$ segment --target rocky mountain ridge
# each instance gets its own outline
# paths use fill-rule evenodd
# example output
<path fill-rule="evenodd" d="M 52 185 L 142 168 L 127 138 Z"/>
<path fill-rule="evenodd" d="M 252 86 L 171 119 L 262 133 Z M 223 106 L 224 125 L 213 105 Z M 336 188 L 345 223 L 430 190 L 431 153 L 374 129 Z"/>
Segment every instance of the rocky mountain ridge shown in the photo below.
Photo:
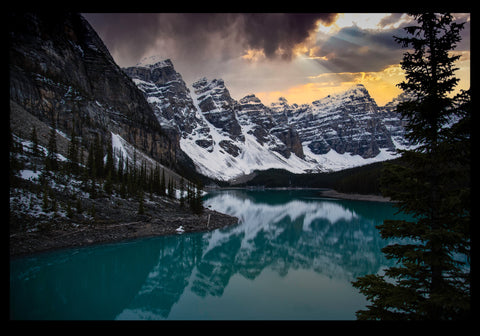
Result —
<path fill-rule="evenodd" d="M 284 109 L 291 112 L 288 121 L 294 128 L 298 130 L 303 144 L 307 146 L 313 154 L 327 154 L 331 149 L 340 154 L 349 153 L 360 156 L 365 159 L 376 157 L 380 152 L 380 147 L 394 152 L 395 147 L 391 139 L 390 134 L 385 125 L 379 107 L 362 84 L 357 84 L 345 92 L 335 95 L 330 95 L 322 99 L 313 102 L 309 105 L 291 109 L 284 102 Z"/>
<path fill-rule="evenodd" d="M 81 15 L 66 13 L 53 17 L 44 14 L 9 14 L 10 101 L 25 110 L 24 115 L 56 128 L 60 134 L 74 134 L 82 139 L 83 150 L 88 150 L 89 145 L 98 135 L 105 148 L 113 136 L 119 137 L 153 160 L 177 171 L 193 169 L 202 174 L 215 179 L 227 181 L 269 168 L 285 169 L 295 173 L 333 171 L 396 157 L 395 149 L 409 145 L 404 136 L 404 128 L 392 104 L 379 108 L 364 86 L 358 85 L 341 94 L 329 96 L 306 105 L 289 104 L 284 97 L 269 106 L 264 105 L 253 93 L 238 100 L 232 98 L 223 80 L 202 78 L 188 86 L 169 60 L 150 59 L 131 67 L 122 69 L 116 64 L 98 35 Z M 14 124 L 21 128 L 24 123 L 20 120 Z M 27 134 L 32 130 L 17 130 Z"/>
<path fill-rule="evenodd" d="M 173 129 L 163 128 L 159 124 L 151 106 L 145 99 L 143 93 L 114 61 L 101 39 L 85 19 L 80 14 L 66 13 L 56 13 L 50 15 L 46 13 L 9 13 L 9 54 L 10 100 L 23 108 L 32 116 L 66 134 L 74 133 L 83 139 L 84 148 L 98 136 L 105 147 L 112 133 L 118 135 L 150 157 L 157 161 L 174 168 L 182 161 L 189 160 L 179 147 L 179 136 Z M 24 130 L 24 134 L 29 134 L 32 130 Z"/>
<path fill-rule="evenodd" d="M 180 134 L 175 127 L 162 127 L 150 103 L 140 89 L 115 63 L 101 40 L 85 19 L 77 13 L 8 13 L 10 100 L 9 105 L 9 216 L 10 256 L 56 248 L 79 246 L 149 236 L 208 230 L 238 223 L 238 219 L 202 208 L 199 188 L 192 185 L 194 164 L 180 148 Z M 162 73 L 148 79 L 161 81 Z M 174 94 L 175 104 L 179 106 L 179 97 Z M 161 98 L 169 97 L 163 92 Z"/>
<path fill-rule="evenodd" d="M 181 134 L 180 147 L 194 161 L 197 171 L 210 177 L 221 180 L 229 180 L 252 173 L 256 169 L 281 168 L 297 173 L 329 171 L 342 169 L 396 157 L 396 149 L 409 145 L 404 136 L 403 124 L 393 107 L 396 102 L 380 108 L 362 84 L 355 85 L 344 93 L 330 95 L 311 104 L 291 105 L 282 97 L 267 107 L 252 93 L 237 101 L 232 98 L 223 80 L 202 78 L 188 87 L 169 59 L 159 61 L 157 57 L 151 64 L 144 62 L 124 70 L 144 93 L 160 123 L 176 129 Z M 155 79 L 158 73 L 162 73 L 161 80 Z"/>

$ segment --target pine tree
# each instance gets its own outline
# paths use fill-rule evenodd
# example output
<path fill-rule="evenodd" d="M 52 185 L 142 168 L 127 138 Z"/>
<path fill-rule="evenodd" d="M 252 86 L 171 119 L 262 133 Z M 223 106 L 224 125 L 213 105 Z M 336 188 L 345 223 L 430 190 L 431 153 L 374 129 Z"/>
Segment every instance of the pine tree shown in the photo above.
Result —
<path fill-rule="evenodd" d="M 162 169 L 162 173 L 160 181 L 160 194 L 161 196 L 165 196 L 166 194 L 166 186 L 165 173 L 164 169 Z"/>
<path fill-rule="evenodd" d="M 83 212 L 82 203 L 80 199 L 81 198 L 77 198 L 76 196 L 76 205 L 77 213 L 80 214 Z"/>
<path fill-rule="evenodd" d="M 47 185 L 45 184 L 44 183 L 43 190 L 42 205 L 42 209 L 45 213 L 46 212 L 49 210 L 49 201 L 48 197 L 49 193 L 49 189 Z"/>
<path fill-rule="evenodd" d="M 189 181 L 187 184 L 187 202 L 189 205 L 190 209 L 192 209 L 193 211 L 194 205 L 194 200 L 195 202 L 194 195 L 193 186 L 191 182 Z"/>
<path fill-rule="evenodd" d="M 111 137 L 108 138 L 107 148 L 106 161 L 104 170 L 106 171 L 104 172 L 106 177 L 110 176 L 110 180 L 114 180 L 115 171 L 114 166 L 113 148 L 112 144 Z"/>
<path fill-rule="evenodd" d="M 194 197 L 193 208 L 193 212 L 197 214 L 201 214 L 202 213 L 204 208 L 203 208 L 202 189 L 201 185 L 199 182 L 196 187 L 196 192 Z"/>
<path fill-rule="evenodd" d="M 172 178 L 173 177 L 170 177 L 168 182 L 167 191 L 167 196 L 170 198 L 175 198 L 174 189 L 174 182 Z"/>
<path fill-rule="evenodd" d="M 85 147 L 81 145 L 78 147 L 79 155 L 78 160 L 78 164 L 79 164 L 77 168 L 78 168 L 78 173 L 81 174 L 83 173 L 84 167 L 84 152 L 82 147 Z M 82 145 L 83 143 L 83 138 L 82 140 Z"/>
<path fill-rule="evenodd" d="M 93 179 L 95 179 L 97 171 L 96 166 L 94 150 L 94 146 L 91 142 L 90 144 L 87 158 L 87 174 L 88 178 Z"/>
<path fill-rule="evenodd" d="M 156 164 L 153 176 L 153 192 L 157 194 L 160 194 L 161 187 L 160 184 L 160 169 L 158 164 Z"/>
<path fill-rule="evenodd" d="M 18 181 L 16 177 L 20 170 L 23 169 L 23 165 L 22 161 L 18 159 L 17 154 L 20 154 L 20 151 L 23 146 L 16 141 L 13 137 L 13 134 L 10 130 L 9 135 L 9 177 L 11 186 L 16 186 Z"/>
<path fill-rule="evenodd" d="M 123 154 L 123 153 L 120 151 L 118 158 L 118 162 L 116 176 L 117 181 L 121 182 L 122 184 L 123 180 L 124 163 Z"/>
<path fill-rule="evenodd" d="M 104 183 L 104 190 L 107 195 L 111 195 L 113 190 L 112 172 L 110 171 L 108 171 L 107 176 Z"/>
<path fill-rule="evenodd" d="M 33 125 L 30 141 L 32 142 L 32 155 L 38 157 L 36 156 L 40 156 L 40 151 L 38 145 L 38 138 L 35 125 L 34 127 Z"/>
<path fill-rule="evenodd" d="M 104 159 L 103 161 L 104 155 L 103 148 L 99 134 L 97 134 L 94 141 L 94 148 L 93 146 L 94 154 L 93 152 L 94 157 L 95 169 L 95 176 L 98 177 L 105 177 L 104 172 L 105 174 L 104 167 Z"/>
<path fill-rule="evenodd" d="M 68 171 L 73 174 L 77 174 L 78 172 L 78 141 L 76 137 L 76 135 L 72 127 L 71 139 L 69 144 L 68 153 L 67 155 L 69 160 L 68 165 Z"/>
<path fill-rule="evenodd" d="M 47 171 L 57 171 L 59 167 L 58 164 L 57 157 L 56 152 L 57 154 L 56 132 L 56 129 L 55 122 L 52 122 L 52 124 L 50 128 L 49 137 L 47 148 L 48 152 L 45 160 L 45 164 Z"/>
<path fill-rule="evenodd" d="M 143 215 L 145 214 L 144 205 L 144 195 L 143 190 L 140 190 L 139 195 L 139 202 L 138 215 Z"/>
<path fill-rule="evenodd" d="M 183 177 L 181 177 L 179 188 L 180 188 L 180 205 L 183 209 L 185 202 L 184 190 L 185 188 L 185 182 Z"/>
<path fill-rule="evenodd" d="M 470 106 L 468 92 L 453 98 L 449 97 L 458 81 L 454 76 L 454 63 L 459 57 L 450 52 L 460 40 L 460 31 L 464 25 L 454 23 L 451 14 L 413 14 L 419 25 L 405 28 L 409 37 L 395 38 L 403 46 L 414 50 L 405 54 L 401 64 L 406 74 L 406 81 L 398 85 L 414 99 L 399 105 L 398 110 L 407 123 L 408 139 L 419 145 L 415 150 L 402 151 L 403 165 L 386 164 L 381 183 L 383 195 L 391 197 L 400 211 L 414 216 L 415 221 L 385 220 L 383 224 L 378 226 L 382 238 L 396 238 L 396 242 L 381 249 L 388 259 L 397 259 L 397 265 L 386 270 L 384 276 L 371 274 L 357 279 L 353 284 L 373 303 L 357 313 L 357 319 L 454 319 L 467 318 L 470 313 L 470 275 L 469 268 L 461 257 L 468 260 L 470 255 L 470 154 L 469 147 L 470 137 L 469 124 Z"/>

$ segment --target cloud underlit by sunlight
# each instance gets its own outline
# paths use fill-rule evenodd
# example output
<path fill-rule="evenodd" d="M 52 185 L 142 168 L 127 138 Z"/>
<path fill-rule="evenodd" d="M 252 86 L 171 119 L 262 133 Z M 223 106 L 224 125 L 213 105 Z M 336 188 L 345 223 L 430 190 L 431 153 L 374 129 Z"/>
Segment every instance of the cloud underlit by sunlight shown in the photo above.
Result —
<path fill-rule="evenodd" d="M 379 106 L 385 104 L 402 92 L 395 85 L 403 80 L 403 73 L 399 65 L 404 51 L 394 40 L 393 36 L 404 36 L 404 27 L 412 24 L 412 17 L 403 13 L 311 13 L 307 14 L 255 13 L 251 14 L 235 13 L 206 13 L 128 14 L 90 13 L 84 15 L 101 37 L 117 63 L 123 67 L 134 65 L 145 57 L 156 55 L 171 59 L 176 70 L 181 74 L 187 85 L 202 77 L 223 79 L 233 98 L 239 99 L 248 94 L 255 93 L 266 106 L 283 95 L 291 103 L 307 103 L 344 90 L 357 83 L 363 83 Z M 455 50 L 463 56 L 457 63 L 460 82 L 459 88 L 466 89 L 470 88 L 470 14 L 453 14 L 459 22 L 466 22 L 461 41 Z"/>

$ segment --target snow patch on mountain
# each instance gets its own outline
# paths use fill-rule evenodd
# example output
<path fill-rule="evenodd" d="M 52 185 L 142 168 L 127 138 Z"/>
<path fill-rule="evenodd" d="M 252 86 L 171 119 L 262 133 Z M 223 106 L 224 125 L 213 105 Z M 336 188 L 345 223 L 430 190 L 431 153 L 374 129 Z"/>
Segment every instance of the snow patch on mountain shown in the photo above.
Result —
<path fill-rule="evenodd" d="M 135 63 L 135 67 L 142 67 L 146 68 L 157 67 L 165 67 L 172 63 L 169 59 L 165 59 L 165 58 L 159 55 L 152 55 L 154 56 L 145 57 L 140 60 L 141 61 L 136 64 Z"/>
<path fill-rule="evenodd" d="M 401 155 L 399 153 L 390 151 L 384 148 L 380 149 L 380 153 L 376 157 L 366 159 L 357 154 L 357 156 L 347 152 L 340 154 L 333 149 L 330 149 L 328 153 L 324 154 L 316 154 L 312 152 L 306 142 L 303 147 L 306 159 L 317 162 L 322 169 L 323 172 L 333 172 L 378 162 L 395 159 Z"/>
<path fill-rule="evenodd" d="M 355 85 L 343 93 L 328 96 L 311 104 L 289 105 L 284 97 L 267 107 L 254 95 L 249 95 L 237 101 L 232 98 L 222 79 L 209 80 L 205 77 L 187 86 L 169 59 L 163 60 L 158 57 L 151 57 L 141 61 L 137 66 L 124 69 L 146 96 L 147 100 L 154 108 L 155 114 L 162 127 L 174 129 L 180 134 L 180 147 L 193 161 L 198 172 L 212 178 L 228 181 L 255 171 L 273 168 L 284 169 L 294 173 L 335 171 L 399 157 L 395 149 L 404 149 L 410 146 L 404 135 L 404 122 L 400 119 L 393 106 L 379 107 L 362 84 Z"/>
<path fill-rule="evenodd" d="M 256 170 L 263 170 L 273 168 L 285 169 L 295 173 L 302 173 L 308 170 L 314 170 L 317 164 L 304 161 L 294 154 L 287 159 L 264 144 L 260 144 L 255 137 L 249 131 L 255 126 L 250 123 L 240 124 L 242 138 L 235 141 L 231 139 L 230 134 L 221 129 L 216 127 L 207 119 L 203 113 L 198 113 L 202 123 L 188 137 L 180 139 L 180 145 L 182 149 L 193 160 L 198 171 L 207 176 L 222 180 L 230 180 L 239 176 L 249 174 Z M 205 138 L 201 131 L 204 126 L 201 125 L 207 125 L 212 143 L 212 146 L 204 147 L 198 146 L 197 141 Z M 235 157 L 228 153 L 220 144 L 227 142 L 231 143 L 239 149 L 239 154 Z M 204 97 L 204 91 L 200 91 L 200 95 L 192 94 L 194 105 L 200 112 L 199 102 Z M 209 85 L 210 91 L 213 87 Z M 193 88 L 191 92 L 196 92 Z"/>

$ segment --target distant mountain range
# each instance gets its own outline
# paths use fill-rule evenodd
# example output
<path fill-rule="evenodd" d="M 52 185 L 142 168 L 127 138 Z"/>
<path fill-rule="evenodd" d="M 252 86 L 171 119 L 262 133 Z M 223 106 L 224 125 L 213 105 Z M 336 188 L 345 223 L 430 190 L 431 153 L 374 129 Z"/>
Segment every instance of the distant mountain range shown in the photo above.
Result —
<path fill-rule="evenodd" d="M 401 118 L 395 111 L 395 107 L 401 99 L 397 99 L 380 108 L 362 84 L 355 85 L 343 93 L 328 96 L 309 104 L 289 105 L 286 99 L 281 97 L 269 106 L 264 105 L 253 93 L 237 101 L 232 98 L 223 80 L 202 78 L 188 87 L 169 59 L 148 58 L 133 67 L 123 69 L 141 90 L 152 107 L 161 127 L 175 129 L 180 135 L 180 147 L 193 161 L 198 172 L 215 179 L 228 181 L 258 170 L 277 168 L 297 173 L 334 171 L 398 157 L 396 149 L 409 147 Z"/>
<path fill-rule="evenodd" d="M 81 15 L 65 13 L 61 15 L 10 13 L 9 20 L 10 126 L 13 133 L 25 140 L 35 124 L 40 132 L 39 137 L 40 145 L 45 146 L 49 127 L 56 127 L 59 138 L 59 154 L 67 156 L 69 135 L 74 132 L 86 157 L 90 143 L 99 137 L 105 149 L 111 138 L 115 151 L 129 156 L 134 147 L 142 154 L 137 163 L 144 161 L 161 163 L 164 167 L 180 173 L 195 171 L 211 178 L 226 181 L 243 177 L 257 170 L 276 168 L 298 173 L 334 171 L 397 157 L 396 149 L 408 147 L 403 124 L 395 110 L 398 99 L 380 108 L 363 85 L 357 85 L 343 93 L 326 97 L 308 104 L 290 104 L 283 98 L 267 107 L 254 95 L 248 95 L 238 101 L 232 98 L 223 80 L 202 78 L 189 86 L 175 69 L 171 60 L 147 59 L 133 67 L 122 69 L 116 64 L 96 32 Z"/>

